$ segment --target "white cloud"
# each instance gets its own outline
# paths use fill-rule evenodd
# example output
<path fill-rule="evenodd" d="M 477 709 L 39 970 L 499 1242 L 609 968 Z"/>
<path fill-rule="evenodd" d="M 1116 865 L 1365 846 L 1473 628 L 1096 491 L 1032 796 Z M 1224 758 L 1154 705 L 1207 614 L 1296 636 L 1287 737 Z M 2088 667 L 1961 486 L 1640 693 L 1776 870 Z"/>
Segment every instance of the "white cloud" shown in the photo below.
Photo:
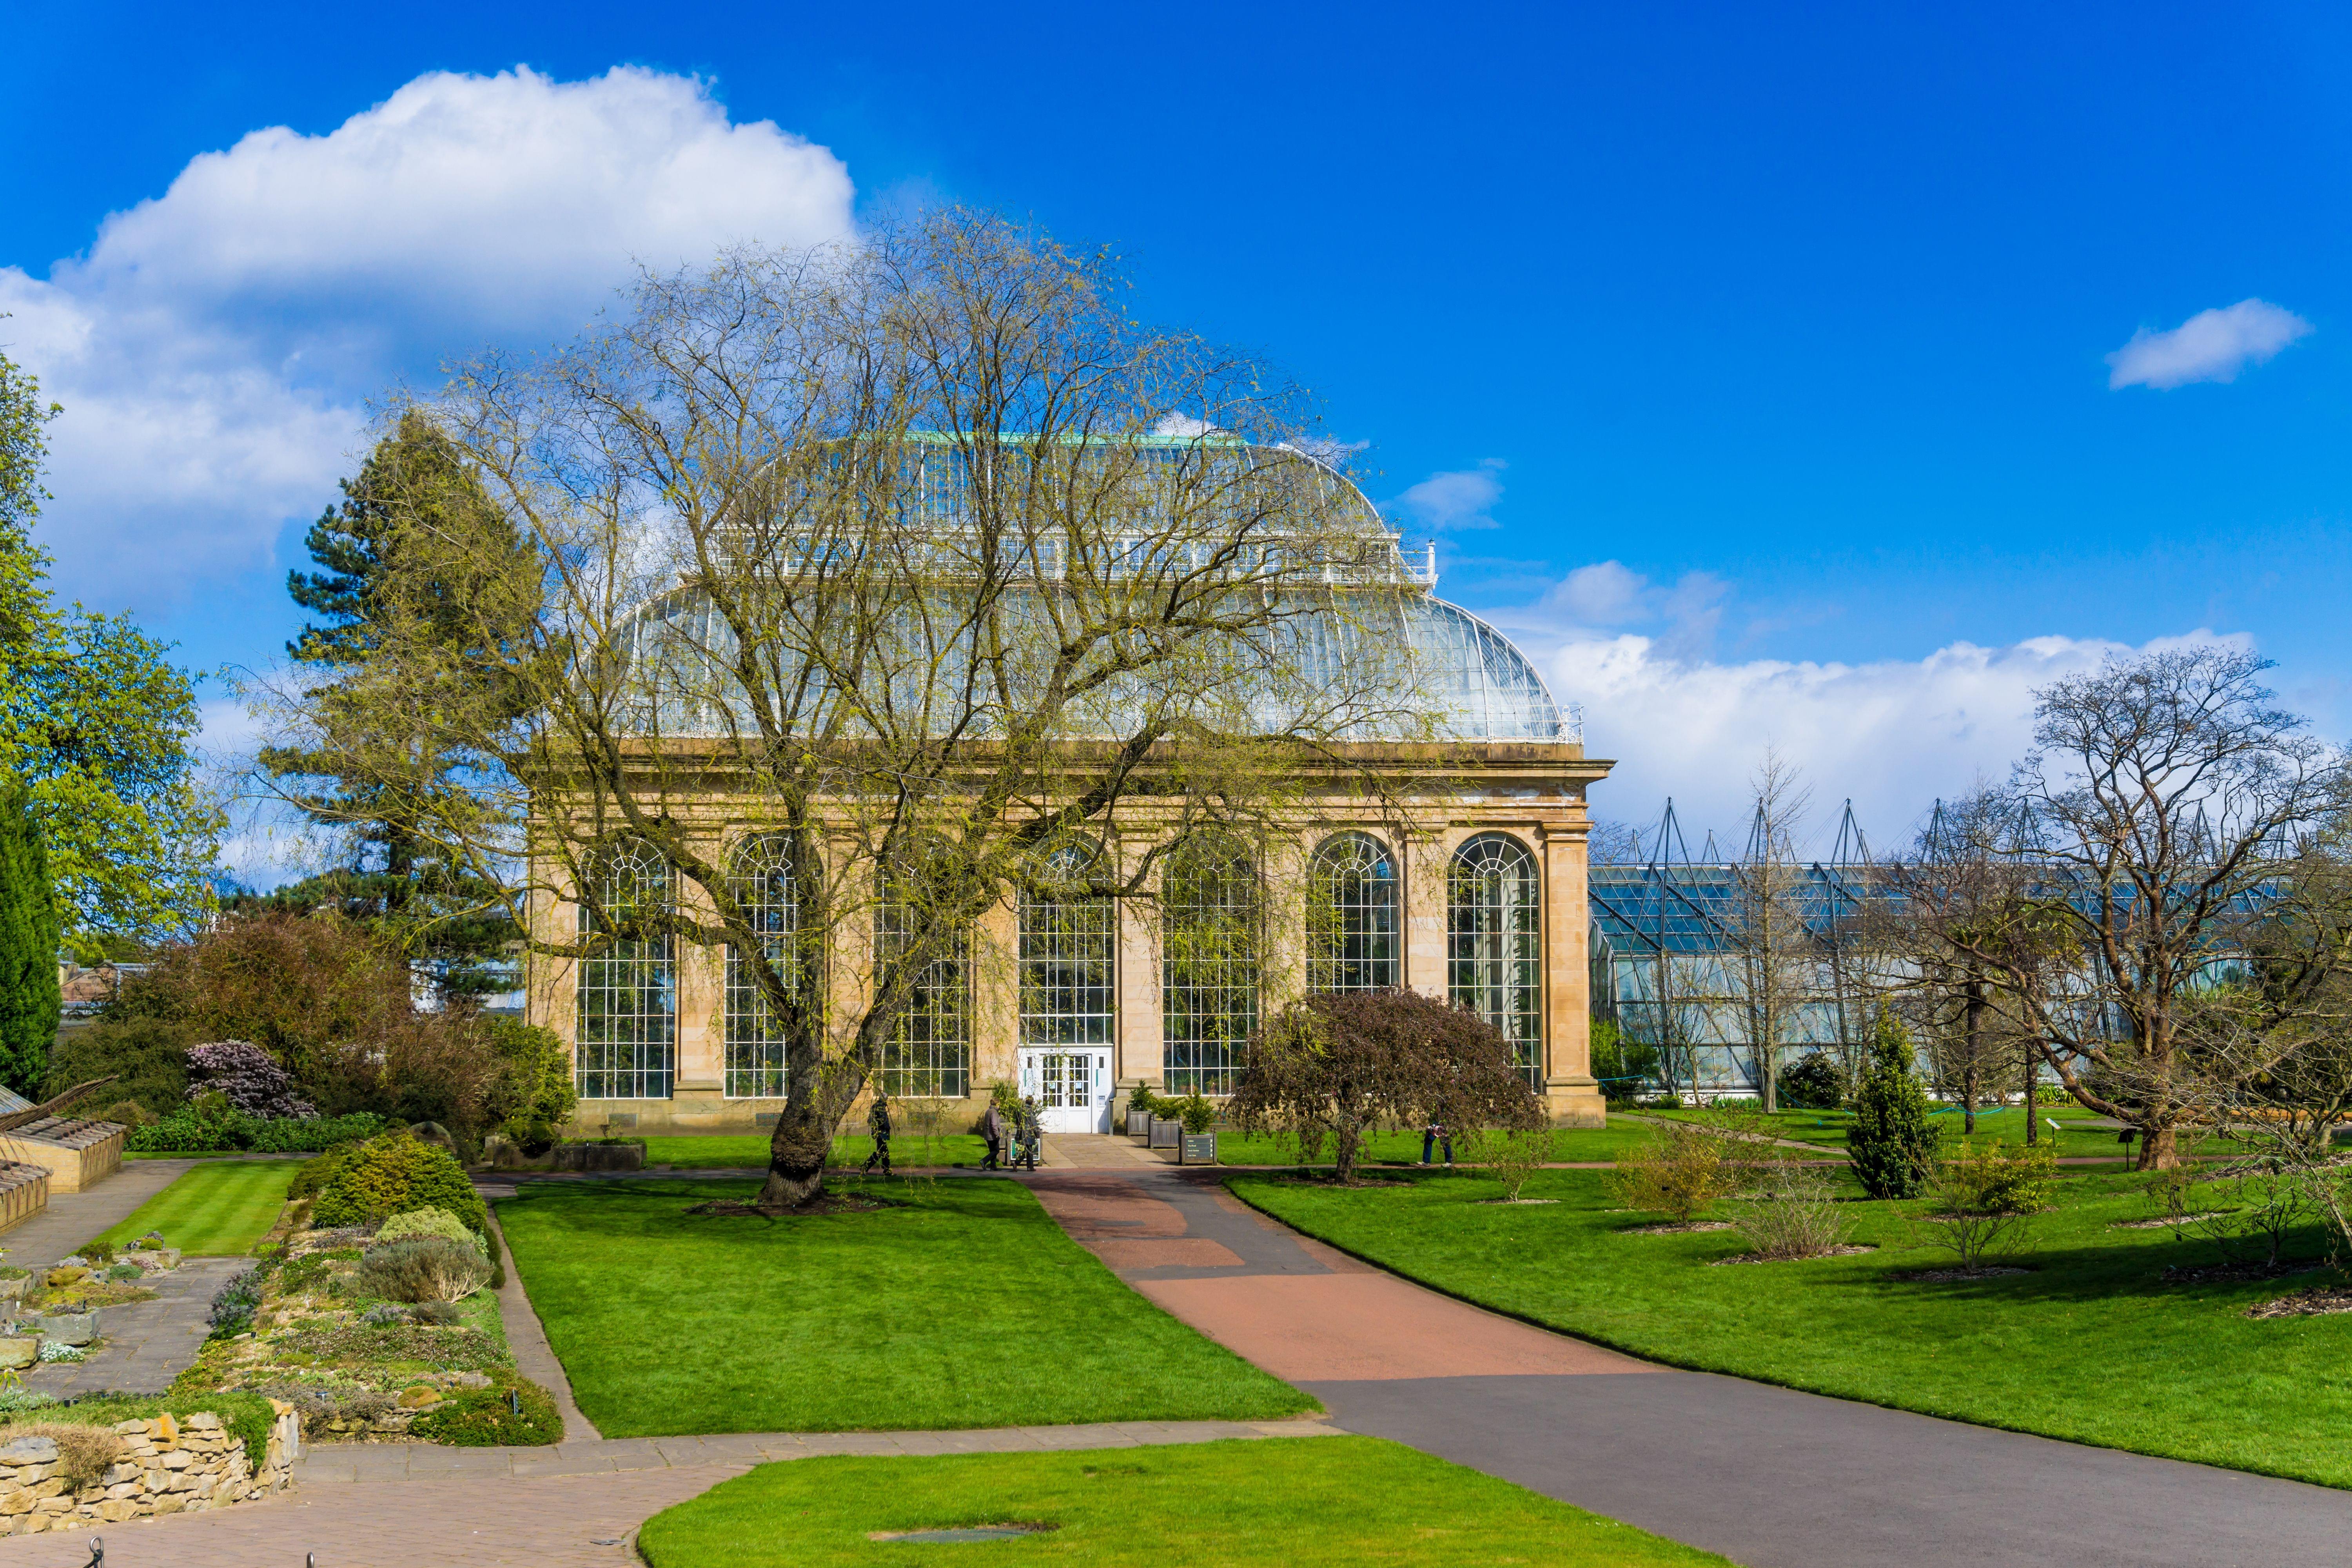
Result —
<path fill-rule="evenodd" d="M 1937 798 L 1964 794 L 1977 779 L 1999 780 L 2030 743 L 2034 690 L 2064 674 L 2094 669 L 2109 656 L 2136 651 L 2121 643 L 2053 635 L 1995 648 L 1958 642 L 1916 659 L 1857 663 L 1766 660 L 1726 663 L 1675 657 L 1661 639 L 1592 626 L 1569 612 L 1565 583 L 1544 604 L 1526 611 L 1488 613 L 1538 663 L 1557 699 L 1583 706 L 1589 753 L 1618 759 L 1618 765 L 1591 795 L 1595 815 L 1647 826 L 1671 795 L 1695 854 L 1709 828 L 1735 848 L 1746 840 L 1748 778 L 1769 744 L 1800 768 L 1813 790 L 1813 848 L 1826 854 L 1847 796 L 1874 846 L 1891 847 L 1908 842 Z M 2149 647 L 2232 640 L 2201 631 Z"/>
<path fill-rule="evenodd" d="M 46 279 L 0 267 L 0 346 L 35 372 L 67 412 L 55 427 L 47 533 L 66 588 L 110 604 L 153 598 L 200 576 L 259 565 L 282 524 L 327 505 L 367 426 L 364 401 L 404 376 L 430 381 L 443 360 L 495 341 L 527 347 L 570 335 L 609 301 L 638 264 L 660 270 L 707 258 L 731 241 L 807 246 L 851 235 L 852 182 L 837 157 L 765 121 L 737 125 L 699 80 L 620 67 L 593 80 L 563 83 L 524 68 L 488 77 L 431 72 L 322 136 L 271 127 L 191 161 L 162 195 L 107 218 L 87 255 L 56 263 Z"/>
<path fill-rule="evenodd" d="M 1405 490 L 1388 505 L 1425 528 L 1436 531 L 1488 530 L 1498 526 L 1489 513 L 1504 491 L 1499 474 L 1507 466 L 1502 458 L 1486 458 L 1470 469 L 1436 472 Z"/>
<path fill-rule="evenodd" d="M 2312 324 L 2293 312 L 2252 297 L 2224 309 L 2209 309 L 2192 316 L 2177 328 L 2158 332 L 2140 328 L 2127 343 L 2108 356 L 2111 390 L 2142 384 L 2154 389 L 2168 389 L 2197 382 L 2231 383 L 2246 365 L 2265 363 L 2286 346 L 2315 331 Z"/>
<path fill-rule="evenodd" d="M 1711 647 L 1731 585 L 1713 574 L 1701 571 L 1687 572 L 1671 586 L 1661 586 L 1613 560 L 1580 566 L 1547 592 L 1538 609 L 1539 614 L 1588 630 L 1663 621 L 1666 628 L 1658 641 L 1663 654 L 1681 660 L 1704 656 Z"/>

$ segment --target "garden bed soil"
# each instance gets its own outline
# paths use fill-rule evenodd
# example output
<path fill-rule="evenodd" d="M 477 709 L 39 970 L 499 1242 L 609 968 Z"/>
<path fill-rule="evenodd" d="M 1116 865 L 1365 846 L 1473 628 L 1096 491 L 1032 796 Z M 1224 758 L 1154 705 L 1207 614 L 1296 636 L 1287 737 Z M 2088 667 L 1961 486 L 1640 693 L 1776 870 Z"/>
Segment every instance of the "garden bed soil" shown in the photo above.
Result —
<path fill-rule="evenodd" d="M 2186 1226 L 2200 1220 L 2217 1217 L 2231 1211 L 2200 1211 L 2175 1217 L 2168 1216 L 2132 1220 L 2119 1220 L 2111 1222 L 2111 1228 L 2129 1230 L 2154 1229 Z"/>
<path fill-rule="evenodd" d="M 2352 1287 L 2334 1287 L 2317 1286 L 2246 1308 L 2244 1317 L 2260 1320 L 2290 1317 L 2330 1315 L 2352 1311 Z"/>
<path fill-rule="evenodd" d="M 1559 1203 L 1559 1199 L 1546 1198 L 1498 1198 L 1479 1200 L 1478 1206 L 1522 1206 L 1553 1205 Z"/>
<path fill-rule="evenodd" d="M 728 1199 L 713 1200 L 688 1207 L 683 1212 L 694 1216 L 779 1218 L 861 1213 L 908 1206 L 902 1200 L 863 1194 L 846 1194 L 827 1192 L 803 1206 L 765 1205 L 757 1203 Z"/>
<path fill-rule="evenodd" d="M 2197 1267 L 2171 1266 L 2163 1270 L 2162 1280 L 2168 1284 L 2237 1283 L 2281 1278 L 2315 1271 L 2324 1265 L 2312 1262 L 2298 1263 L 2217 1265 Z"/>
<path fill-rule="evenodd" d="M 1878 1250 L 1874 1245 L 1848 1244 L 1829 1248 L 1822 1251 L 1794 1257 L 1777 1257 L 1750 1252 L 1712 1260 L 1709 1267 L 1791 1261 L 1802 1261 L 1864 1255 Z"/>
<path fill-rule="evenodd" d="M 1948 1268 L 1902 1273 L 1889 1276 L 1892 1279 L 1913 1283 L 1971 1282 L 1996 1278 L 2026 1275 L 2034 1271 L 2029 1268 L 2010 1265 L 1995 1265 L 1974 1268 Z"/>
<path fill-rule="evenodd" d="M 1717 1232 L 1734 1228 L 1734 1223 L 1729 1221 L 1689 1221 L 1685 1222 L 1664 1222 L 1625 1227 L 1616 1234 L 1629 1236 L 1659 1236 Z"/>

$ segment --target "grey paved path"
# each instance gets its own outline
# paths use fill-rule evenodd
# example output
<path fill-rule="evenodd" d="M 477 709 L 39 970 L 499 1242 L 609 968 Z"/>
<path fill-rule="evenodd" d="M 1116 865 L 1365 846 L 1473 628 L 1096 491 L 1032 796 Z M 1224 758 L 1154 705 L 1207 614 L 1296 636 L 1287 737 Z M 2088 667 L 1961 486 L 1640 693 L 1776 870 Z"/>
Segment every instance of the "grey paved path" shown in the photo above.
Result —
<path fill-rule="evenodd" d="M 1254 1214 L 1192 1172 L 1102 1169 L 1026 1177 L 1061 1222 L 1146 1295 L 1245 1356 L 1317 1394 L 1340 1428 L 1393 1438 L 1757 1568 L 1900 1564 L 2065 1564 L 2067 1568 L 2218 1568 L 2340 1561 L 2352 1552 L 2352 1493 L 1973 1426 L 1728 1378 L 1658 1369 L 1576 1341 L 1504 1320 L 1399 1280 Z"/>
<path fill-rule="evenodd" d="M 252 1264 L 247 1258 L 201 1258 L 185 1259 L 176 1270 L 148 1276 L 144 1282 L 158 1292 L 154 1300 L 100 1309 L 101 1342 L 82 1363 L 46 1363 L 22 1374 L 26 1387 L 61 1397 L 101 1391 L 160 1394 L 197 1357 L 209 1332 L 209 1309 L 214 1295 L 229 1277 Z"/>
<path fill-rule="evenodd" d="M 50 1193 L 46 1209 L 18 1226 L 0 1235 L 0 1245 L 10 1266 L 43 1269 L 122 1220 L 198 1162 L 188 1160 L 132 1161 L 89 1190 L 78 1193 Z"/>
<path fill-rule="evenodd" d="M 530 1300 L 510 1248 L 506 1248 L 506 1279 L 498 1294 L 501 1322 L 519 1372 L 549 1391 L 563 1422 L 566 1437 L 574 1441 L 600 1439 L 601 1434 L 578 1408 L 566 1373 L 546 1337 L 543 1326 Z M 478 1184 L 487 1196 L 512 1195 L 512 1187 Z M 506 1242 L 492 1208 L 490 1223 L 502 1248 Z"/>

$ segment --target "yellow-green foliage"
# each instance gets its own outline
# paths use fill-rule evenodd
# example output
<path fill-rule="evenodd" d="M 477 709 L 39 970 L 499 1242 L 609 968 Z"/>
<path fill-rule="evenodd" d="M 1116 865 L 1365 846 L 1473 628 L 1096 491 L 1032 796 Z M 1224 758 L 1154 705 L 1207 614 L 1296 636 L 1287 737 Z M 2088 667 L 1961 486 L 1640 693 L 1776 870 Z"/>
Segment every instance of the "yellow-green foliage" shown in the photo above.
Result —
<path fill-rule="evenodd" d="M 383 1222 L 374 1237 L 379 1243 L 420 1237 L 435 1237 L 467 1244 L 478 1253 L 483 1250 L 480 1238 L 451 1212 L 436 1206 L 426 1206 L 394 1215 Z"/>
<path fill-rule="evenodd" d="M 304 1179 L 317 1172 L 312 1223 L 323 1226 L 376 1224 L 396 1215 L 428 1206 L 446 1210 L 477 1233 L 487 1226 L 487 1208 L 451 1154 L 402 1131 L 333 1151 L 305 1167 Z"/>

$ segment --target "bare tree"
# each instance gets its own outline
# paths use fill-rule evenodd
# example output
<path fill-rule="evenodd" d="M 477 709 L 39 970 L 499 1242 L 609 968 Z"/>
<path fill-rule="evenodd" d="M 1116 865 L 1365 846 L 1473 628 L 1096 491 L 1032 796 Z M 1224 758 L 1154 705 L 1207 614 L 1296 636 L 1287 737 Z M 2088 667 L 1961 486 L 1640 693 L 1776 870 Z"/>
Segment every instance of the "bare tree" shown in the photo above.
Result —
<path fill-rule="evenodd" d="M 2112 661 L 2095 674 L 2064 679 L 2038 693 L 2034 752 L 2017 766 L 2001 797 L 2003 829 L 1991 850 L 2020 871 L 2010 911 L 1980 924 L 1949 923 L 1943 931 L 1951 962 L 1979 970 L 2013 1002 L 2049 1068 L 2081 1105 L 2120 1121 L 2137 1136 L 2141 1168 L 2176 1166 L 2178 1128 L 2212 1111 L 2215 1096 L 2260 1065 L 2222 1047 L 2227 1040 L 2271 1039 L 2323 1007 L 2322 970 L 2309 963 L 2275 972 L 2276 984 L 2229 988 L 2230 971 L 2273 939 L 2289 847 L 2343 792 L 2342 755 L 2305 734 L 2303 720 L 2276 707 L 2258 679 L 2268 664 L 2250 652 L 2204 646 Z M 2045 944 L 2075 954 L 2061 984 L 2050 984 Z M 2035 942 L 2017 942 L 2021 920 L 2040 928 Z"/>
<path fill-rule="evenodd" d="M 1747 852 L 1731 868 L 1733 895 L 1726 912 L 1725 928 L 1738 988 L 1738 1007 L 1747 1030 L 1764 1110 L 1776 1110 L 1779 1054 L 1801 1031 L 1803 1009 L 1821 991 L 1819 945 L 1809 916 L 1805 869 L 1797 858 L 1793 837 L 1809 806 L 1810 791 L 1786 759 L 1769 748 L 1750 779 L 1755 809 Z"/>
<path fill-rule="evenodd" d="M 1334 781 L 1377 803 L 1401 770 L 1429 775 L 1433 710 L 1394 629 L 1408 586 L 1389 536 L 1308 445 L 1298 395 L 1263 365 L 1126 316 L 1116 267 L 991 216 L 950 210 L 841 251 L 730 253 L 710 268 L 643 279 L 621 318 L 572 349 L 537 361 L 483 358 L 428 408 L 511 531 L 504 556 L 419 514 L 414 616 L 393 616 L 363 677 L 331 713 L 289 701 L 290 725 L 394 781 L 413 760 L 375 737 L 430 733 L 436 759 L 461 758 L 467 788 L 421 799 L 412 830 L 455 863 L 499 884 L 541 966 L 605 976 L 679 944 L 720 952 L 777 1048 L 782 1093 L 761 1206 L 814 1200 L 835 1129 L 870 1076 L 967 968 L 1000 962 L 974 935 L 988 912 L 1027 897 L 1093 930 L 1086 906 L 1152 895 L 1165 852 L 1202 834 L 1248 845 L 1276 830 L 1302 789 Z M 424 580 L 464 576 L 471 620 L 454 634 Z"/>

